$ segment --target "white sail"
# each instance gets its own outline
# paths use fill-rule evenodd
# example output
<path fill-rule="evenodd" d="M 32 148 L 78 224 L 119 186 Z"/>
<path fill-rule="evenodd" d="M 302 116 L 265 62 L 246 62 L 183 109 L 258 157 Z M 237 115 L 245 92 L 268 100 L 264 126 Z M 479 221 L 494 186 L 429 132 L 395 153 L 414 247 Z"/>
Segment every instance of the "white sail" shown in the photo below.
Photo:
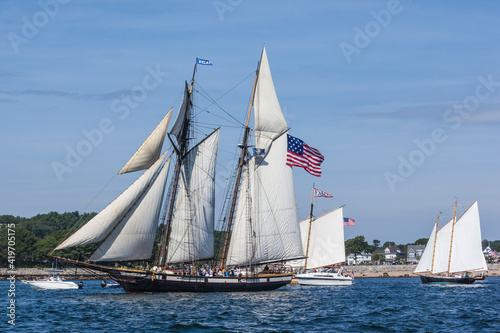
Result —
<path fill-rule="evenodd" d="M 238 209 L 234 223 L 234 234 L 231 240 L 227 265 L 242 265 L 250 262 L 259 263 L 291 259 L 302 257 L 303 252 L 299 229 L 292 169 L 286 163 L 287 140 L 286 135 L 280 135 L 270 146 L 265 157 L 253 157 L 254 161 L 248 165 L 249 171 L 250 191 L 251 197 L 249 202 L 245 195 L 239 194 Z M 235 248 L 248 246 L 249 243 L 253 253 L 246 253 L 244 257 L 236 255 Z M 251 209 L 244 208 L 251 202 Z M 250 211 L 252 216 L 248 216 L 245 211 Z M 249 217 L 251 221 L 251 227 L 249 223 Z M 244 209 L 240 209 L 241 204 Z"/>
<path fill-rule="evenodd" d="M 188 152 L 183 161 L 179 182 L 177 198 L 168 249 L 167 262 L 171 263 L 191 261 L 212 258 L 214 254 L 214 231 L 215 215 L 214 211 L 215 197 L 215 172 L 219 131 L 218 129 Z"/>
<path fill-rule="evenodd" d="M 150 135 L 118 173 L 121 174 L 146 169 L 155 163 L 158 159 L 160 155 L 166 133 L 171 116 L 172 110 L 171 108 L 163 119 Z"/>
<path fill-rule="evenodd" d="M 344 238 L 343 215 L 343 208 L 341 207 L 313 220 L 311 230 L 307 263 L 306 269 L 321 267 L 338 263 L 345 261 L 345 247 Z M 308 223 L 305 223 L 307 226 L 305 241 L 303 236 L 303 240 L 302 244 L 305 250 L 307 243 Z"/>
<path fill-rule="evenodd" d="M 439 229 L 436 241 L 435 251 L 434 255 L 434 259 L 433 274 L 447 272 L 448 270 L 449 259 L 451 240 L 451 234 L 453 222 L 453 219 Z"/>
<path fill-rule="evenodd" d="M 437 225 L 436 223 L 431 234 L 428 240 L 428 242 L 416 268 L 414 272 L 415 273 L 423 273 L 427 272 L 430 273 L 432 269 L 433 254 L 434 250 L 435 234 L 437 230 Z"/>
<path fill-rule="evenodd" d="M 124 261 L 149 259 L 152 254 L 152 250 L 158 225 L 161 206 L 170 163 L 170 157 L 157 174 L 158 175 L 151 185 L 142 194 L 135 203 L 90 258 L 91 261 Z"/>
<path fill-rule="evenodd" d="M 244 170 L 240 187 L 240 192 L 238 200 L 236 214 L 232 231 L 226 262 L 227 265 L 233 265 L 246 264 L 253 253 L 253 234 L 251 226 L 251 218 L 250 205 L 251 192 L 249 178 L 249 169 L 254 169 L 254 157 L 247 162 L 247 166 Z"/>
<path fill-rule="evenodd" d="M 255 124 L 256 148 L 262 148 L 267 150 L 268 147 L 275 138 L 281 133 L 288 128 L 279 103 L 275 90 L 265 48 L 264 48 L 262 52 L 254 100 Z"/>
<path fill-rule="evenodd" d="M 55 250 L 58 250 L 70 247 L 98 242 L 104 240 L 109 234 L 113 230 L 142 195 L 147 188 L 153 178 L 157 173 L 164 159 L 165 154 L 128 188 L 110 204 L 97 215 L 57 247 Z"/>
<path fill-rule="evenodd" d="M 453 241 L 450 268 L 450 273 L 470 271 L 484 271 L 488 269 L 482 250 L 481 239 L 480 221 L 477 200 L 468 209 L 455 224 L 453 235 Z"/>

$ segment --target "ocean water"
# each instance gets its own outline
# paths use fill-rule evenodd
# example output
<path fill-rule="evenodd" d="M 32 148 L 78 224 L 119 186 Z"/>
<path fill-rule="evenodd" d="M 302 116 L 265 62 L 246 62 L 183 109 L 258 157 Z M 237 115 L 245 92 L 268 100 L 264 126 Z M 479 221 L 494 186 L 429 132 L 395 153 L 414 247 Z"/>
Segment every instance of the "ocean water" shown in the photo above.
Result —
<path fill-rule="evenodd" d="M 20 282 L 16 283 L 15 307 L 16 326 L 7 324 L 9 281 L 0 281 L 4 296 L 2 301 L 3 315 L 0 331 L 33 332 L 287 332 L 500 332 L 500 277 L 489 277 L 484 281 L 467 286 L 442 286 L 422 285 L 418 278 L 401 278 L 357 279 L 352 286 L 324 287 L 287 286 L 274 291 L 253 293 L 214 293 L 126 294 L 122 289 L 102 289 L 99 281 L 84 281 L 84 289 L 63 291 L 35 290 Z"/>

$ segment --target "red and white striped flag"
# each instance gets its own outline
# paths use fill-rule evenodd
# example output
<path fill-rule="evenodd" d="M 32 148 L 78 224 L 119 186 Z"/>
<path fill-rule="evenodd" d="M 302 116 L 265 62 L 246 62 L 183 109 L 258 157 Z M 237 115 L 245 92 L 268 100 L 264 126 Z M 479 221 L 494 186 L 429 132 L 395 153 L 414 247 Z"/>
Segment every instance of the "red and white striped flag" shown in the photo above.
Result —
<path fill-rule="evenodd" d="M 324 159 L 324 156 L 316 149 L 307 145 L 301 140 L 287 134 L 288 139 L 287 160 L 287 165 L 292 166 L 302 167 L 308 172 L 313 175 L 319 177 L 321 176 L 321 166 L 320 166 Z"/>
<path fill-rule="evenodd" d="M 355 224 L 355 220 L 351 218 L 344 218 L 344 226 L 354 226 Z"/>

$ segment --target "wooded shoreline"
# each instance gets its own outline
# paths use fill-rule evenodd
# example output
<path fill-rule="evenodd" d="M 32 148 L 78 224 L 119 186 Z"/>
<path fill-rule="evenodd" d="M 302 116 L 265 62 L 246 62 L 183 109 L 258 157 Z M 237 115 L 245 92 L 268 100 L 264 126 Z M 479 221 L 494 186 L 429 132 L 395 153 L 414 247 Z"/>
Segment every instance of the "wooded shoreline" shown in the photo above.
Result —
<path fill-rule="evenodd" d="M 359 278 L 406 278 L 417 277 L 413 272 L 417 265 L 354 265 L 352 266 L 344 266 L 344 270 L 345 274 L 349 273 L 353 271 L 356 279 Z M 19 268 L 15 271 L 8 271 L 7 268 L 0 268 L 0 280 L 7 280 L 10 276 L 15 275 L 15 280 L 20 280 L 37 279 L 45 277 L 49 268 Z M 99 280 L 108 279 L 108 275 L 101 272 L 93 272 L 79 268 L 65 268 L 63 269 L 57 269 L 63 271 L 58 275 L 67 280 Z M 487 276 L 500 276 L 500 263 L 489 263 Z"/>

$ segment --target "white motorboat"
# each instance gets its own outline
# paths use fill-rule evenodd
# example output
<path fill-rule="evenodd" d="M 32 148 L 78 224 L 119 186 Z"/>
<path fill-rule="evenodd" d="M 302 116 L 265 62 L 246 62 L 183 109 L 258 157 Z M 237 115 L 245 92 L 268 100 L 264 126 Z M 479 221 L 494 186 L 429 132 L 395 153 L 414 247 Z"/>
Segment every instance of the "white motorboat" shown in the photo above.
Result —
<path fill-rule="evenodd" d="M 73 282 L 55 278 L 56 279 L 52 279 L 48 279 L 28 281 L 22 281 L 32 287 L 32 288 L 37 289 L 63 290 L 68 289 L 81 289 L 83 285 L 82 281 L 77 284 Z"/>
<path fill-rule="evenodd" d="M 350 276 L 342 276 L 342 269 L 336 271 L 332 268 L 325 271 L 314 272 L 299 274 L 296 275 L 295 278 L 300 285 L 328 286 L 352 285 L 354 279 Z"/>
<path fill-rule="evenodd" d="M 81 289 L 83 286 L 83 282 L 78 282 L 78 284 L 70 281 L 65 281 L 57 274 L 65 272 L 61 270 L 56 270 L 56 264 L 54 264 L 53 269 L 47 272 L 48 274 L 46 278 L 37 280 L 25 281 L 21 281 L 24 283 L 29 285 L 35 289 L 61 290 L 72 289 Z"/>

